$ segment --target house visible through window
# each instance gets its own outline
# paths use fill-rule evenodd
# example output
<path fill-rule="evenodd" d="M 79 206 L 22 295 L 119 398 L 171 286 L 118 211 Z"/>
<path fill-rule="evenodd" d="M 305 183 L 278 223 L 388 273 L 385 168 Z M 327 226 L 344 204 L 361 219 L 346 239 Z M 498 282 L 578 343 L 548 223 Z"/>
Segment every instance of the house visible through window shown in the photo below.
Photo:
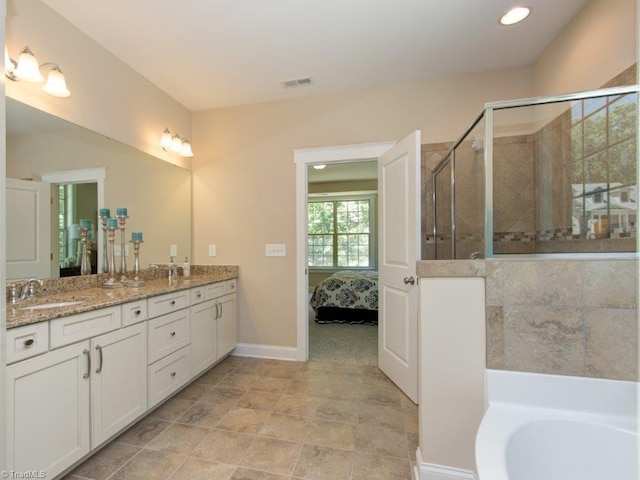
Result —
<path fill-rule="evenodd" d="M 308 203 L 308 265 L 312 268 L 374 268 L 375 264 L 374 240 L 375 196 L 350 197 L 321 200 L 310 199 Z"/>

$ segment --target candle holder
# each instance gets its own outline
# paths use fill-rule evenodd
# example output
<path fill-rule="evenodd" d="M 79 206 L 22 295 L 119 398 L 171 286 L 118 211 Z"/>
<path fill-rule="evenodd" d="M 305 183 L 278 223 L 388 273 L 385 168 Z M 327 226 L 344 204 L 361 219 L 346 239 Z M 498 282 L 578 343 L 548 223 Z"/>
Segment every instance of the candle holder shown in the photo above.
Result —
<path fill-rule="evenodd" d="M 117 224 L 112 224 L 110 225 L 108 221 L 106 226 L 109 246 L 108 251 L 108 272 L 109 278 L 103 284 L 103 288 L 120 288 L 124 285 L 116 280 L 115 253 L 115 231 L 118 227 Z"/>
<path fill-rule="evenodd" d="M 121 251 L 120 249 L 121 256 L 119 273 L 120 275 L 120 282 L 126 283 L 128 280 L 126 276 L 127 269 L 126 260 L 125 237 L 126 223 L 126 219 L 129 218 L 125 212 L 118 212 L 116 216 L 118 220 L 119 228 L 121 233 L 120 237 Z M 118 209 L 119 211 L 122 209 Z"/>
<path fill-rule="evenodd" d="M 102 273 L 109 273 L 108 248 L 108 239 L 106 221 L 110 214 L 108 210 L 101 209 L 99 217 L 102 227 L 103 234 L 102 255 Z"/>
<path fill-rule="evenodd" d="M 132 240 L 129 242 L 133 244 L 134 254 L 134 267 L 133 272 L 134 278 L 127 283 L 127 287 L 138 287 L 144 285 L 144 281 L 140 280 L 139 275 L 140 268 L 139 261 L 139 256 L 140 244 L 144 242 L 141 240 Z"/>
<path fill-rule="evenodd" d="M 81 236 L 80 242 L 81 248 L 81 267 L 80 271 L 81 275 L 91 275 L 90 249 L 88 239 L 88 235 L 89 227 L 79 226 L 78 228 L 80 232 Z"/>

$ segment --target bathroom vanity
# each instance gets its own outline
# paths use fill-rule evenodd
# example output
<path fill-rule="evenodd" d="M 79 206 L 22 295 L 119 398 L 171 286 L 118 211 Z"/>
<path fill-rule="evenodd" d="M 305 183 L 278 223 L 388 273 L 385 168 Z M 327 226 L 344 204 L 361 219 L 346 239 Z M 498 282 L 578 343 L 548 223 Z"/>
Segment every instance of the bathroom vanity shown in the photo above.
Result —
<path fill-rule="evenodd" d="M 143 287 L 112 290 L 96 288 L 44 296 L 8 307 L 6 343 L 7 361 L 7 469 L 17 471 L 43 471 L 48 479 L 60 474 L 122 431 L 230 353 L 236 347 L 236 270 L 222 267 L 221 271 L 197 275 L 169 283 L 166 278 L 147 281 Z"/>

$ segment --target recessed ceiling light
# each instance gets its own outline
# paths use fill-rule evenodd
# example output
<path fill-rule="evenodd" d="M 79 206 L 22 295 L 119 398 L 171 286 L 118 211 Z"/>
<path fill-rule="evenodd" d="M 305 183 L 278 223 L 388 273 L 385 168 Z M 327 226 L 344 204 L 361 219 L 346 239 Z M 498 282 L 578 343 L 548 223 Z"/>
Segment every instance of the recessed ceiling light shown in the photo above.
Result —
<path fill-rule="evenodd" d="M 531 11 L 530 9 L 526 7 L 518 6 L 511 9 L 501 17 L 500 22 L 501 24 L 506 26 L 515 24 L 523 20 L 528 17 Z"/>
<path fill-rule="evenodd" d="M 325 168 L 327 166 L 324 164 L 320 164 L 316 165 L 313 165 L 313 167 L 314 169 L 321 170 Z"/>

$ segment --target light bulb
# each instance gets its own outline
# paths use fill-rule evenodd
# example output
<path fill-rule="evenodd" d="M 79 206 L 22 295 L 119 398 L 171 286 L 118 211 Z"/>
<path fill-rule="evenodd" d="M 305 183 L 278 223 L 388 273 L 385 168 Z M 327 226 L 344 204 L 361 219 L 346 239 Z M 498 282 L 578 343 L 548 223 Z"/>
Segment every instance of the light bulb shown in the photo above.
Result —
<path fill-rule="evenodd" d="M 35 56 L 28 46 L 27 46 L 21 51 L 15 71 L 15 75 L 20 79 L 30 82 L 36 83 L 40 83 L 45 80 L 40 72 L 38 62 Z"/>
<path fill-rule="evenodd" d="M 43 88 L 45 92 L 57 97 L 65 98 L 70 96 L 70 92 L 66 85 L 65 76 L 57 65 L 48 73 L 47 82 Z"/>

